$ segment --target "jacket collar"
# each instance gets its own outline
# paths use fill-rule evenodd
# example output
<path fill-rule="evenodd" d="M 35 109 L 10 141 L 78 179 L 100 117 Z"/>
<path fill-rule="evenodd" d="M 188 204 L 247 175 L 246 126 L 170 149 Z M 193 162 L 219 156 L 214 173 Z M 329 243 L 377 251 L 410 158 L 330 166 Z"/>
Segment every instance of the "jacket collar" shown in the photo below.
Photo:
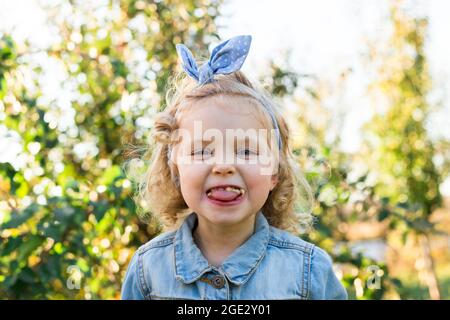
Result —
<path fill-rule="evenodd" d="M 196 223 L 197 217 L 195 213 L 190 214 L 181 226 L 176 232 L 174 240 L 174 252 L 175 274 L 176 278 L 187 284 L 195 282 L 207 272 L 214 270 L 222 271 L 231 283 L 238 285 L 244 284 L 254 272 L 259 263 L 265 255 L 269 240 L 270 232 L 269 224 L 261 211 L 256 214 L 255 230 L 251 237 L 228 257 L 218 269 L 210 265 L 193 240 L 192 231 Z"/>

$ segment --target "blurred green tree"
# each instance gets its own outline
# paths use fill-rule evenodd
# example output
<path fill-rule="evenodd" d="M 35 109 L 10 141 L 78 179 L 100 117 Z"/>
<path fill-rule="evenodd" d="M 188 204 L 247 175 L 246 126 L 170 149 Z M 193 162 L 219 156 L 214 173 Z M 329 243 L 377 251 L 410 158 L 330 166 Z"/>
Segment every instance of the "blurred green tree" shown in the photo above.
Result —
<path fill-rule="evenodd" d="M 135 157 L 145 150 L 152 117 L 163 105 L 163 95 L 167 79 L 177 63 L 175 44 L 183 41 L 197 52 L 206 52 L 208 43 L 217 38 L 215 22 L 221 1 L 200 0 L 142 1 L 132 0 L 112 1 L 82 1 L 60 2 L 46 9 L 49 29 L 57 38 L 50 47 L 36 50 L 28 43 L 16 45 L 10 36 L 3 36 L 0 46 L 0 126 L 7 131 L 8 147 L 19 145 L 22 149 L 16 156 L 0 163 L 0 189 L 2 204 L 0 220 L 0 298 L 100 299 L 119 298 L 122 278 L 129 259 L 137 246 L 149 240 L 159 231 L 158 225 L 141 223 L 136 214 L 136 207 L 131 197 L 134 187 L 121 168 L 126 157 Z M 137 154 L 124 155 L 125 149 L 135 145 Z M 51 73 L 57 67 L 58 73 Z"/>
<path fill-rule="evenodd" d="M 367 137 L 364 152 L 370 168 L 377 175 L 376 180 L 375 192 L 387 202 L 390 208 L 387 214 L 380 212 L 380 220 L 389 219 L 390 230 L 402 230 L 404 242 L 409 237 L 414 237 L 420 245 L 426 273 L 426 281 L 431 299 L 440 299 L 438 281 L 430 248 L 430 235 L 439 233 L 430 218 L 433 211 L 442 206 L 442 198 L 438 187 L 442 181 L 442 174 L 433 162 L 433 157 L 437 154 L 435 144 L 430 138 L 426 126 L 432 107 L 428 101 L 428 94 L 431 88 L 431 83 L 425 51 L 425 44 L 428 22 L 426 18 L 416 17 L 404 10 L 407 3 L 400 1 L 392 1 L 390 13 L 391 25 L 390 36 L 383 46 L 378 43 L 372 46 L 370 54 L 370 62 L 375 68 L 375 76 L 369 90 L 379 108 L 373 118 L 365 127 Z"/>

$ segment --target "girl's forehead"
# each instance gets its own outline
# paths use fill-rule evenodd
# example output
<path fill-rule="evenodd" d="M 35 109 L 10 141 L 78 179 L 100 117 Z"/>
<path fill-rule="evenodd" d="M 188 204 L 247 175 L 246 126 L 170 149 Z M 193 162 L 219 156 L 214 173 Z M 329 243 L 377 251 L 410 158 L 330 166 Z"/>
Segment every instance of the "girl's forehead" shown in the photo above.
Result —
<path fill-rule="evenodd" d="M 235 125 L 255 124 L 259 127 L 270 128 L 271 126 L 267 116 L 259 103 L 254 99 L 250 97 L 226 95 L 218 95 L 212 97 L 204 98 L 194 101 L 188 101 L 183 103 L 180 107 L 179 111 L 176 116 L 177 122 L 181 128 L 185 125 L 189 126 L 194 121 L 199 120 L 225 123 L 230 122 Z"/>

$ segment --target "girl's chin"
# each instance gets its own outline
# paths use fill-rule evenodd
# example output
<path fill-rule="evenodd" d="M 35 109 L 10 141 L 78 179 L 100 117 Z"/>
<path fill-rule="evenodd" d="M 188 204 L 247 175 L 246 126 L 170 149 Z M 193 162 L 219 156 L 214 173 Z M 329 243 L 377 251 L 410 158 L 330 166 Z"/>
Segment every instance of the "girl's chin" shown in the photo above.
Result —
<path fill-rule="evenodd" d="M 207 216 L 208 222 L 217 227 L 221 227 L 225 228 L 229 227 L 238 226 L 242 225 L 242 222 L 246 219 L 246 215 L 231 215 L 225 216 L 221 214 L 217 214 L 212 213 Z"/>
<path fill-rule="evenodd" d="M 206 207 L 203 214 L 196 212 L 211 224 L 227 226 L 238 224 L 241 223 L 249 218 L 255 214 L 249 213 L 249 208 L 241 208 L 233 210 L 229 208 L 227 209 Z"/>

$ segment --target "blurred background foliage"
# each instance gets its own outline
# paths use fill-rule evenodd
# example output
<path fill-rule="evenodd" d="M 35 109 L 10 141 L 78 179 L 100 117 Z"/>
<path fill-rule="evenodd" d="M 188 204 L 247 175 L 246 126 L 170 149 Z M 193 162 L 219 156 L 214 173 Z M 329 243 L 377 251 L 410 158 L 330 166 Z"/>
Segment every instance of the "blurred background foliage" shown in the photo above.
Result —
<path fill-rule="evenodd" d="M 136 185 L 124 169 L 126 161 L 136 161 L 145 168 L 146 161 L 135 160 L 144 156 L 154 114 L 164 108 L 165 86 L 172 71 L 178 68 L 175 43 L 184 43 L 200 56 L 208 56 L 208 45 L 220 41 L 216 23 L 223 1 L 203 0 L 139 1 L 124 0 L 95 2 L 73 1 L 47 7 L 48 21 L 59 34 L 58 42 L 43 50 L 36 50 L 27 43 L 16 43 L 10 34 L 2 34 L 0 42 L 0 132 L 4 139 L 18 142 L 20 149 L 10 148 L 0 157 L 0 299 L 119 299 L 122 280 L 131 256 L 139 246 L 162 231 L 157 222 L 145 223 L 138 218 L 139 206 L 132 200 Z M 314 211 L 317 221 L 314 231 L 303 237 L 327 250 L 334 258 L 337 274 L 353 299 L 450 299 L 449 203 L 440 194 L 439 185 L 450 173 L 449 141 L 430 139 L 425 127 L 430 114 L 439 107 L 428 102 L 427 95 L 433 85 L 430 79 L 424 47 L 427 30 L 427 19 L 409 16 L 398 1 L 390 1 L 390 22 L 392 31 L 388 41 L 368 44 L 367 67 L 377 77 L 366 90 L 379 109 L 364 128 L 364 147 L 356 154 L 347 154 L 338 150 L 339 135 L 332 141 L 326 138 L 331 122 L 339 122 L 323 105 L 330 96 L 338 97 L 345 89 L 347 73 L 343 73 L 333 84 L 323 82 L 317 75 L 300 75 L 272 63 L 267 73 L 260 78 L 280 103 L 290 103 L 297 107 L 285 112 L 292 128 L 301 133 L 293 138 L 293 150 L 315 192 L 317 201 Z M 58 88 L 47 88 L 45 78 L 53 75 L 48 65 L 55 66 L 63 76 Z M 436 156 L 443 160 L 436 165 Z M 354 167 L 362 168 L 356 175 Z"/>

